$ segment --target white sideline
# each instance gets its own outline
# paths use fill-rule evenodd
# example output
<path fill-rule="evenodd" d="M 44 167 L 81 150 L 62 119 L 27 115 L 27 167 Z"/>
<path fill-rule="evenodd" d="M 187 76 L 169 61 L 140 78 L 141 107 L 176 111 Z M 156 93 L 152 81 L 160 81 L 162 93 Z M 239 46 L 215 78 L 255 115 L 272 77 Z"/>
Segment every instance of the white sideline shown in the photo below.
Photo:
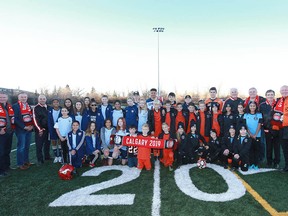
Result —
<path fill-rule="evenodd" d="M 17 147 L 16 149 L 11 150 L 11 153 L 17 151 Z M 31 143 L 30 146 L 31 146 L 35 145 L 35 141 L 34 143 Z"/>
<path fill-rule="evenodd" d="M 160 164 L 158 159 L 157 161 L 155 161 L 154 179 L 153 190 L 152 210 L 152 216 L 160 216 L 160 211 L 161 201 L 160 197 L 161 193 L 160 190 Z"/>

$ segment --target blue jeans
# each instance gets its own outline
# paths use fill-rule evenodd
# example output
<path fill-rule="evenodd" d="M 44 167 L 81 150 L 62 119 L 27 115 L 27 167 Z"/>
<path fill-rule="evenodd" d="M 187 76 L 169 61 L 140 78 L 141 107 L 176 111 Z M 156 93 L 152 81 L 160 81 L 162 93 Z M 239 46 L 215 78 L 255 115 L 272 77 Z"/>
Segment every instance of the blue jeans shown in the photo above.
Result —
<path fill-rule="evenodd" d="M 128 166 L 131 167 L 137 167 L 138 162 L 137 157 L 128 157 Z"/>
<path fill-rule="evenodd" d="M 17 165 L 20 166 L 24 165 L 24 163 L 28 163 L 29 161 L 29 149 L 31 141 L 32 132 L 30 131 L 16 131 L 17 141 L 18 139 L 17 146 Z"/>

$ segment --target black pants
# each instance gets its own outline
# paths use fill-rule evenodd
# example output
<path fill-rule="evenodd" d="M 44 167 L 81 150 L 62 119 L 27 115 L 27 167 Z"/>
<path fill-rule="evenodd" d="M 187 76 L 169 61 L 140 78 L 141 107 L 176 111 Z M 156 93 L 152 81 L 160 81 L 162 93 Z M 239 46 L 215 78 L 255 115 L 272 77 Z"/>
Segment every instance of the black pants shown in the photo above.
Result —
<path fill-rule="evenodd" d="M 61 146 L 62 150 L 63 160 L 64 163 L 68 163 L 70 162 L 69 157 L 69 151 L 67 143 L 67 140 L 62 141 L 64 142 L 61 141 Z"/>
<path fill-rule="evenodd" d="M 285 161 L 285 169 L 288 168 L 288 127 L 286 127 L 280 130 L 280 141 L 282 148 Z"/>
<path fill-rule="evenodd" d="M 35 132 L 35 136 L 36 150 L 36 154 L 38 162 L 44 162 L 44 158 L 45 160 L 49 160 L 50 158 L 50 141 L 48 139 L 48 131 L 46 130 L 44 130 L 41 136 L 40 136 L 38 131 Z M 44 157 L 43 155 L 44 152 Z"/>
<path fill-rule="evenodd" d="M 260 139 L 262 138 L 258 137 L 256 139 L 252 139 L 252 142 L 250 150 L 250 162 L 251 166 L 253 164 L 256 166 L 258 166 L 259 159 L 260 149 L 261 142 Z"/>
<path fill-rule="evenodd" d="M 279 131 L 273 130 L 266 133 L 265 132 L 266 146 L 266 150 L 267 164 L 270 165 L 273 163 L 275 164 L 279 164 L 280 162 L 280 144 L 279 135 Z M 273 157 L 273 151 L 274 153 L 274 160 Z"/>
<path fill-rule="evenodd" d="M 6 133 L 2 135 L 0 135 L 0 173 L 2 173 L 7 170 L 9 169 L 10 165 L 10 155 L 12 144 L 13 137 L 13 133 Z"/>

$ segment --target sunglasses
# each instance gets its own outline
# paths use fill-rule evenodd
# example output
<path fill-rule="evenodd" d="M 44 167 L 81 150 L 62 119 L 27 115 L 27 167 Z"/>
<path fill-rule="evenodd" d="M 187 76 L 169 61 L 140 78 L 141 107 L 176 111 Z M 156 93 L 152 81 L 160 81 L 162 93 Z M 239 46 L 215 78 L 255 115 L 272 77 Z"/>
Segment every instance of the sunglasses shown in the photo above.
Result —
<path fill-rule="evenodd" d="M 95 104 L 91 104 L 91 106 L 98 106 Z"/>

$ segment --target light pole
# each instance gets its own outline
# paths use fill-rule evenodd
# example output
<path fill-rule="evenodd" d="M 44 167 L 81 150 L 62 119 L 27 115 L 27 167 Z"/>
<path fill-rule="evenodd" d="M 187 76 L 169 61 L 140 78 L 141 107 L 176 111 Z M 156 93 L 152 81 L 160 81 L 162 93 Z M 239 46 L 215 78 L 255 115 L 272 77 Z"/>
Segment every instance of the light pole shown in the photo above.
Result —
<path fill-rule="evenodd" d="M 156 32 L 157 32 L 158 38 L 158 96 L 160 96 L 160 73 L 159 58 L 159 34 L 160 32 L 164 32 L 164 28 L 160 27 L 156 27 L 158 28 L 153 28 L 153 31 Z"/>

